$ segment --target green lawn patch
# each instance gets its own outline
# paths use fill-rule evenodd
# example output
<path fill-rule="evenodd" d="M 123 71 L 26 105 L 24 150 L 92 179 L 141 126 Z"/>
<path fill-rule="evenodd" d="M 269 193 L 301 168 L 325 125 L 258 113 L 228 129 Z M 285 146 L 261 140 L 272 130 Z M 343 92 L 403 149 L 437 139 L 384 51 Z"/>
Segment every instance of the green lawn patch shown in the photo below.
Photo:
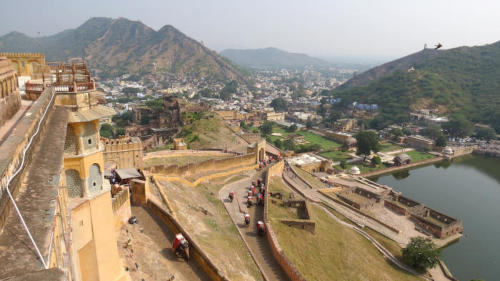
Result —
<path fill-rule="evenodd" d="M 332 151 L 324 152 L 320 153 L 320 155 L 326 158 L 330 159 L 334 161 L 338 161 L 351 159 L 351 156 L 349 155 L 349 151 L 334 150 Z"/>
<path fill-rule="evenodd" d="M 436 156 L 425 152 L 422 152 L 414 150 L 415 151 L 410 151 L 405 153 L 411 158 L 411 162 L 416 162 L 433 158 L 437 157 Z"/>
<path fill-rule="evenodd" d="M 401 146 L 391 143 L 387 142 L 384 142 L 380 143 L 380 152 L 389 152 L 397 150 L 401 150 L 402 148 Z"/>

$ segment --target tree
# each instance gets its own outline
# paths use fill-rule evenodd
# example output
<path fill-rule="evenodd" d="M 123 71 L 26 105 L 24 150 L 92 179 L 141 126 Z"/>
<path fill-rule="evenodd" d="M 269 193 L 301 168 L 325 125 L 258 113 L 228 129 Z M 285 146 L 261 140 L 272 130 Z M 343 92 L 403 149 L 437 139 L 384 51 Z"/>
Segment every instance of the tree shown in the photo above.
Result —
<path fill-rule="evenodd" d="M 113 129 L 111 125 L 107 123 L 103 123 L 105 124 L 102 124 L 100 130 L 100 134 L 102 137 L 109 138 L 113 138 Z"/>
<path fill-rule="evenodd" d="M 450 136 L 462 138 L 466 137 L 472 134 L 473 132 L 473 124 L 462 115 L 454 115 L 456 116 L 452 116 L 448 122 L 444 123 L 443 128 L 447 131 Z"/>
<path fill-rule="evenodd" d="M 287 132 L 295 132 L 297 129 L 297 125 L 295 124 L 293 124 L 288 127 L 286 129 Z"/>
<path fill-rule="evenodd" d="M 150 119 L 149 115 L 145 114 L 141 115 L 141 118 L 140 123 L 141 125 L 145 125 L 149 124 Z"/>
<path fill-rule="evenodd" d="M 306 127 L 307 129 L 311 129 L 313 127 L 313 123 L 312 120 L 308 119 L 306 123 Z"/>
<path fill-rule="evenodd" d="M 281 149 L 283 145 L 282 141 L 280 139 L 276 139 L 274 142 L 274 144 L 276 147 Z"/>
<path fill-rule="evenodd" d="M 323 119 L 326 115 L 327 111 L 326 106 L 325 108 L 322 104 L 321 106 L 319 106 L 317 110 L 317 114 L 323 117 Z"/>
<path fill-rule="evenodd" d="M 379 151 L 379 138 L 377 134 L 371 131 L 363 131 L 359 133 L 355 136 L 355 137 L 357 141 L 357 150 L 356 154 L 358 155 L 365 154 L 363 155 L 368 155 L 372 152 L 371 151 L 375 152 L 375 153 Z"/>
<path fill-rule="evenodd" d="M 395 137 L 396 138 L 401 137 L 403 134 L 402 130 L 397 128 L 392 128 L 394 129 L 391 129 L 389 133 Z"/>
<path fill-rule="evenodd" d="M 123 88 L 122 92 L 127 96 L 128 96 L 132 94 L 132 95 L 136 95 L 137 93 L 141 92 L 141 89 L 133 87 L 127 87 Z"/>
<path fill-rule="evenodd" d="M 125 129 L 123 128 L 117 128 L 115 132 L 116 137 L 125 135 Z"/>
<path fill-rule="evenodd" d="M 476 133 L 476 137 L 480 139 L 486 140 L 488 141 L 495 138 L 496 136 L 495 130 L 491 128 L 479 128 Z"/>
<path fill-rule="evenodd" d="M 283 143 L 283 148 L 287 150 L 295 150 L 295 143 L 290 139 L 286 139 Z"/>
<path fill-rule="evenodd" d="M 270 106 L 273 107 L 276 112 L 286 112 L 288 107 L 287 103 L 283 98 L 279 97 L 280 98 L 273 99 L 271 102 Z"/>
<path fill-rule="evenodd" d="M 270 135 L 272 132 L 273 126 L 272 122 L 266 121 L 265 121 L 259 128 L 262 135 Z"/>
<path fill-rule="evenodd" d="M 381 158 L 379 156 L 375 156 L 371 158 L 371 164 L 374 166 L 376 166 L 382 163 Z"/>
<path fill-rule="evenodd" d="M 447 144 L 447 140 L 445 135 L 441 133 L 439 137 L 436 140 L 436 146 L 441 147 L 445 147 Z"/>
<path fill-rule="evenodd" d="M 226 84 L 224 88 L 220 91 L 219 96 L 219 98 L 226 101 L 231 99 L 233 94 L 237 92 L 238 84 L 239 83 L 235 80 L 232 80 L 232 81 Z"/>
<path fill-rule="evenodd" d="M 411 135 L 412 134 L 411 130 L 410 130 L 407 128 L 403 128 L 402 131 L 403 134 L 407 136 Z"/>
<path fill-rule="evenodd" d="M 422 134 L 436 141 L 442 134 L 440 125 L 429 125 L 427 128 L 422 131 Z"/>
<path fill-rule="evenodd" d="M 441 252 L 432 241 L 430 241 L 422 237 L 413 237 L 408 245 L 402 250 L 402 254 L 404 262 L 418 270 L 424 271 L 429 268 L 432 268 L 438 264 L 440 258 Z"/>

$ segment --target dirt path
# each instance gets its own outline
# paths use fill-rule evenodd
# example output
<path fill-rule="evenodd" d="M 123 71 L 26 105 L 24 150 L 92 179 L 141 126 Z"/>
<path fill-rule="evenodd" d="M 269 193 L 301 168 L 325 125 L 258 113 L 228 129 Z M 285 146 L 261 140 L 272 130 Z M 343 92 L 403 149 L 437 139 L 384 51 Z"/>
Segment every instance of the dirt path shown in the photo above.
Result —
<path fill-rule="evenodd" d="M 133 225 L 128 224 L 123 227 L 120 236 L 120 244 L 125 245 L 129 238 L 131 242 L 129 247 L 120 247 L 121 254 L 125 257 L 126 266 L 129 268 L 130 274 L 133 280 L 182 280 L 188 281 L 195 280 L 211 280 L 204 275 L 203 270 L 192 261 L 188 263 L 182 259 L 176 257 L 171 250 L 172 241 L 174 234 L 165 226 L 146 208 L 132 206 L 132 214 L 137 217 L 138 223 Z"/>
<path fill-rule="evenodd" d="M 269 243 L 265 237 L 257 235 L 256 226 L 256 222 L 263 219 L 263 206 L 254 206 L 247 209 L 245 204 L 246 200 L 246 195 L 252 181 L 262 176 L 260 171 L 252 177 L 243 179 L 225 186 L 219 191 L 219 197 L 224 204 L 237 228 L 245 242 L 248 246 L 258 266 L 262 272 L 266 280 L 289 280 L 287 276 L 273 256 Z M 244 225 L 244 212 L 248 212 L 251 217 L 251 222 L 249 226 Z M 230 191 L 235 191 L 235 200 L 232 202 L 229 201 L 228 196 Z"/>

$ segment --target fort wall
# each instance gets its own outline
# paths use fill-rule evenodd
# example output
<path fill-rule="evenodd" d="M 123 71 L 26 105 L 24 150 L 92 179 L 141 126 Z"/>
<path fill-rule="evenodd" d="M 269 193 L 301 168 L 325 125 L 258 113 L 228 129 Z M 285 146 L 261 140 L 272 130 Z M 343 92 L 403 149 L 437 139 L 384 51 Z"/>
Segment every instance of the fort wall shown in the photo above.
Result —
<path fill-rule="evenodd" d="M 185 178 L 190 176 L 194 176 L 199 175 L 205 173 L 209 171 L 212 172 L 222 171 L 236 168 L 240 167 L 249 166 L 255 164 L 256 155 L 253 153 L 244 155 L 231 157 L 220 159 L 212 159 L 197 163 L 190 164 L 182 166 L 174 165 L 166 166 L 162 165 L 158 165 L 150 167 L 149 170 L 152 173 Z"/>
<path fill-rule="evenodd" d="M 117 168 L 122 169 L 135 167 L 136 168 L 142 168 L 143 166 L 142 144 L 139 138 L 135 137 L 127 137 L 116 139 L 109 139 L 101 137 L 101 141 L 104 145 L 104 152 L 103 150 L 104 162 L 105 164 L 112 163 Z"/>
<path fill-rule="evenodd" d="M 114 220 L 115 230 L 118 232 L 121 227 L 125 223 L 126 223 L 131 216 L 132 215 L 131 210 L 131 203 L 129 199 L 130 197 L 129 189 L 125 188 L 113 197 L 112 198 L 112 208 L 114 215 Z"/>
<path fill-rule="evenodd" d="M 47 89 L 18 122 L 16 126 L 16 130 L 11 133 L 0 146 L 0 155 L 3 155 L 0 159 L 0 233 L 2 229 L 9 212 L 10 203 L 7 194 L 3 191 L 7 184 L 8 180 L 14 173 L 21 163 L 23 151 L 27 146 L 29 141 L 29 137 L 33 135 L 37 128 L 39 122 L 41 121 L 41 129 L 43 130 L 45 123 L 49 116 L 48 114 L 41 120 L 45 109 L 49 108 L 48 113 L 53 111 L 49 109 L 53 107 L 55 91 L 51 88 Z M 20 179 L 24 177 L 24 173 L 25 167 L 20 173 L 14 178 L 9 187 L 13 196 L 16 197 L 20 184 Z M 23 167 L 28 166 L 31 161 L 32 151 L 38 141 L 38 137 L 41 133 L 33 140 L 34 144 L 26 153 L 25 163 Z"/>
<path fill-rule="evenodd" d="M 274 232 L 271 227 L 268 216 L 268 206 L 269 202 L 268 197 L 270 196 L 265 196 L 264 203 L 264 221 L 266 229 L 266 237 L 271 247 L 271 250 L 274 257 L 278 262 L 288 277 L 293 281 L 304 281 L 306 280 L 302 275 L 295 267 L 285 254 L 281 248 Z M 269 186 L 270 178 L 281 174 L 284 168 L 284 161 L 281 161 L 269 167 L 265 179 L 266 186 Z"/>
<path fill-rule="evenodd" d="M 218 281 L 224 281 L 229 280 L 225 276 L 222 271 L 220 271 L 204 252 L 198 244 L 194 241 L 189 233 L 185 231 L 181 225 L 170 213 L 166 211 L 155 202 L 148 199 L 147 203 L 147 207 L 174 233 L 181 233 L 186 239 L 189 243 L 190 249 L 190 260 L 194 261 L 202 268 L 205 273 L 211 280 Z"/>

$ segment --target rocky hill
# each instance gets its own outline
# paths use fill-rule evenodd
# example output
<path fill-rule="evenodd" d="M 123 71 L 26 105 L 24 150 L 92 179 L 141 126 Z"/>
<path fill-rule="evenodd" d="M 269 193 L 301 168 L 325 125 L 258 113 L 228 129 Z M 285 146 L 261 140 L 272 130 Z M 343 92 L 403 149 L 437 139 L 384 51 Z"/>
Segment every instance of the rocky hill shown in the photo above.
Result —
<path fill-rule="evenodd" d="M 479 122 L 494 125 L 500 133 L 500 67 L 500 42 L 488 45 L 472 47 L 462 47 L 446 50 L 425 49 L 412 55 L 387 63 L 369 70 L 354 77 L 337 89 L 331 92 L 332 95 L 342 97 L 345 104 L 355 101 L 363 103 L 377 103 L 381 109 L 380 120 L 399 121 L 407 119 L 409 111 L 424 108 L 436 109 L 442 114 L 460 114 L 464 115 L 473 122 Z"/>
<path fill-rule="evenodd" d="M 18 32 L 12 32 L 0 38 L 0 51 L 41 52 L 45 53 L 47 60 L 65 60 L 75 57 L 82 57 L 88 61 L 91 67 L 113 74 L 120 74 L 125 72 L 158 71 L 180 74 L 196 75 L 209 79 L 236 80 L 244 80 L 244 77 L 232 64 L 198 42 L 182 33 L 171 25 L 167 25 L 156 31 L 140 22 L 121 18 L 116 19 L 106 18 L 91 18 L 76 29 L 69 29 L 50 36 L 33 38 Z"/>
<path fill-rule="evenodd" d="M 288 52 L 275 48 L 265 48 L 261 49 L 228 49 L 221 51 L 221 55 L 228 58 L 232 61 L 243 67 L 252 68 L 302 68 L 307 66 L 326 67 L 330 66 L 330 63 L 320 59 L 309 56 L 305 54 Z"/>

